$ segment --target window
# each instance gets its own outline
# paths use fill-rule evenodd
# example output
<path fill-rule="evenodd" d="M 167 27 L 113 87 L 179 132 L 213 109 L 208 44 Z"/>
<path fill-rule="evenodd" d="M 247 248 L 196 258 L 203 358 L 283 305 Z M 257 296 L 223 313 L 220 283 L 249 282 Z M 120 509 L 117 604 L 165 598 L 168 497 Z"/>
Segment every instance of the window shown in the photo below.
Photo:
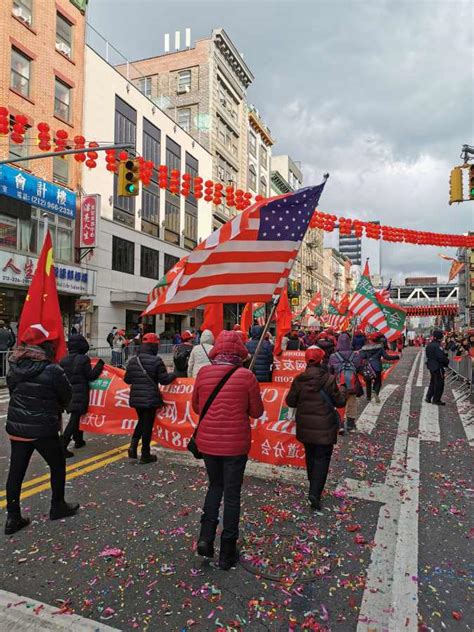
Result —
<path fill-rule="evenodd" d="M 188 133 L 191 129 L 191 108 L 179 108 L 178 111 L 178 117 L 177 121 L 180 126 Z"/>
<path fill-rule="evenodd" d="M 57 12 L 56 17 L 56 50 L 57 50 L 65 55 L 70 58 L 72 57 L 72 25 L 64 16 Z"/>
<path fill-rule="evenodd" d="M 11 70 L 10 87 L 17 92 L 24 96 L 28 97 L 30 93 L 30 83 L 31 63 L 31 59 L 22 53 L 17 49 L 13 47 L 12 49 L 11 62 Z"/>
<path fill-rule="evenodd" d="M 199 165 L 199 161 L 186 151 L 185 158 L 185 171 L 192 176 L 191 185 L 191 194 L 187 197 L 187 202 L 197 208 L 197 200 L 194 196 L 194 180 L 198 175 Z"/>
<path fill-rule="evenodd" d="M 152 93 L 152 79 L 153 78 L 149 77 L 138 78 L 138 88 L 145 96 L 150 97 Z"/>
<path fill-rule="evenodd" d="M 17 248 L 17 219 L 10 217 L 6 215 L 0 215 L 0 246 L 6 246 L 10 248 Z"/>
<path fill-rule="evenodd" d="M 32 0 L 13 0 L 12 14 L 23 22 L 31 26 L 32 22 Z"/>
<path fill-rule="evenodd" d="M 140 273 L 142 277 L 150 278 L 158 280 L 159 278 L 159 252 L 144 246 L 141 246 L 140 259 Z"/>
<path fill-rule="evenodd" d="M 167 137 L 166 144 L 166 165 L 169 171 L 175 169 L 181 171 L 181 147 L 171 139 Z"/>
<path fill-rule="evenodd" d="M 257 183 L 256 170 L 254 166 L 250 164 L 249 171 L 249 187 L 255 191 L 257 190 Z"/>
<path fill-rule="evenodd" d="M 249 150 L 251 154 L 255 157 L 257 157 L 256 142 L 256 136 L 251 131 L 249 134 Z"/>
<path fill-rule="evenodd" d="M 178 72 L 177 80 L 177 92 L 180 93 L 189 92 L 191 89 L 191 70 L 185 70 Z"/>
<path fill-rule="evenodd" d="M 185 235 L 184 245 L 186 248 L 193 249 L 197 244 L 197 221 L 196 208 L 191 206 L 186 203 L 185 214 Z"/>
<path fill-rule="evenodd" d="M 159 225 L 159 206 L 160 202 L 159 191 L 159 187 L 155 183 L 151 182 L 150 185 L 143 189 L 142 198 L 142 220 L 144 220 Z"/>
<path fill-rule="evenodd" d="M 53 180 L 67 185 L 69 181 L 69 156 L 59 157 L 61 156 L 54 156 L 53 159 Z"/>
<path fill-rule="evenodd" d="M 113 236 L 112 247 L 112 269 L 118 271 L 130 274 L 134 274 L 134 255 L 135 245 L 133 242 Z"/>
<path fill-rule="evenodd" d="M 161 130 L 151 123 L 145 118 L 143 120 L 143 156 L 145 160 L 151 160 L 156 165 L 161 164 Z M 158 182 L 158 173 L 156 169 L 154 169 L 151 178 L 152 182 Z"/>
<path fill-rule="evenodd" d="M 264 197 L 267 197 L 267 183 L 265 177 L 262 176 L 260 179 L 260 189 L 259 193 Z"/>
<path fill-rule="evenodd" d="M 10 137 L 9 146 L 9 154 L 8 159 L 15 163 L 15 159 L 20 158 L 27 156 L 31 149 L 29 145 L 30 139 L 30 129 L 28 126 L 25 131 L 23 143 L 18 144 L 13 142 Z M 27 169 L 30 161 L 22 161 L 20 164 L 21 167 Z"/>
<path fill-rule="evenodd" d="M 66 122 L 70 122 L 71 114 L 71 88 L 57 78 L 55 78 L 55 93 L 54 114 Z"/>
<path fill-rule="evenodd" d="M 263 168 L 267 169 L 267 158 L 268 154 L 266 149 L 262 144 L 260 147 L 260 164 Z"/>
<path fill-rule="evenodd" d="M 166 200 L 165 205 L 165 240 L 174 243 L 179 243 L 180 223 L 180 210 L 178 205 L 174 201 L 170 200 Z"/>
<path fill-rule="evenodd" d="M 165 274 L 173 267 L 178 263 L 179 259 L 179 258 L 169 254 L 165 254 L 164 257 L 164 274 Z"/>
<path fill-rule="evenodd" d="M 114 143 L 130 143 L 135 145 L 136 139 L 136 123 L 137 117 L 136 110 L 131 107 L 124 101 L 120 97 L 116 96 L 115 103 L 115 122 Z M 135 197 L 128 197 L 118 196 L 117 187 L 117 173 L 114 176 L 114 220 L 118 221 L 134 228 L 135 222 Z M 144 118 L 144 130 L 146 121 Z"/>

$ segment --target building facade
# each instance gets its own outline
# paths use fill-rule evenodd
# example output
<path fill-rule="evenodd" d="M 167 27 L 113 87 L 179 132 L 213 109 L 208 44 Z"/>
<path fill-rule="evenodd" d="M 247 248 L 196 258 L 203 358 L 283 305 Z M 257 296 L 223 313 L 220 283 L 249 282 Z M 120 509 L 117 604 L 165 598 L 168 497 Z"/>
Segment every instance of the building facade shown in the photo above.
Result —
<path fill-rule="evenodd" d="M 248 190 L 248 120 L 247 90 L 254 77 L 238 50 L 223 29 L 213 29 L 211 37 L 198 40 L 194 46 L 181 50 L 177 40 L 176 51 L 118 66 L 119 70 L 164 111 L 183 129 L 211 153 L 213 160 L 211 179 L 224 185 Z M 235 214 L 235 210 L 223 204 L 213 207 L 213 228 L 218 228 Z"/>
<path fill-rule="evenodd" d="M 327 289 L 330 289 L 331 295 L 335 294 L 340 298 L 345 293 L 350 294 L 354 291 L 357 277 L 351 269 L 351 260 L 336 249 L 332 248 L 324 248 L 324 275 L 327 280 Z"/>
<path fill-rule="evenodd" d="M 270 177 L 271 169 L 272 146 L 274 142 L 269 129 L 263 121 L 257 109 L 253 106 L 249 106 L 248 115 L 248 189 L 254 196 L 259 195 L 266 198 L 271 196 L 271 181 Z"/>
<path fill-rule="evenodd" d="M 353 265 L 360 266 L 362 265 L 362 238 L 356 237 L 354 233 L 350 235 L 343 235 L 339 234 L 339 252 L 343 255 L 350 259 Z"/>
<path fill-rule="evenodd" d="M 150 186 L 142 187 L 138 197 L 119 197 L 117 190 L 117 176 L 106 170 L 105 160 L 100 161 L 94 170 L 83 169 L 83 189 L 88 194 L 99 194 L 101 198 L 99 242 L 90 261 L 97 269 L 97 295 L 94 301 L 91 323 L 91 337 L 94 344 L 104 346 L 106 336 L 113 325 L 132 332 L 140 320 L 148 331 L 173 333 L 187 327 L 199 326 L 199 312 L 160 315 L 141 319 L 140 315 L 147 303 L 147 295 L 166 272 L 181 258 L 190 252 L 200 240 L 207 237 L 212 229 L 212 210 L 210 204 L 191 195 L 186 198 L 160 189 L 158 185 L 158 171 L 154 169 Z M 212 155 L 118 71 L 88 46 L 86 52 L 86 79 L 84 125 L 86 138 L 113 139 L 115 143 L 133 143 L 138 154 L 158 165 L 200 176 L 205 180 L 212 177 Z"/>
<path fill-rule="evenodd" d="M 67 135 L 67 143 L 83 131 L 85 0 L 58 0 L 54 2 L 40 2 L 36 0 L 4 0 L 0 5 L 0 105 L 7 108 L 10 129 L 19 113 L 26 117 L 26 130 L 22 143 L 16 144 L 6 134 L 0 147 L 0 159 L 11 159 L 11 164 L 0 167 L 0 317 L 16 326 L 43 241 L 46 210 L 48 224 L 53 240 L 59 300 L 66 330 L 80 318 L 76 304 L 81 298 L 93 296 L 95 290 L 95 271 L 77 261 L 75 245 L 77 193 L 80 187 L 81 167 L 71 156 L 17 162 L 19 158 L 40 153 L 37 143 L 38 123 L 43 122 L 49 124 L 52 149 L 54 149 L 57 130 Z"/>
<path fill-rule="evenodd" d="M 474 327 L 474 248 L 460 248 L 457 252 L 457 259 L 465 264 L 458 274 L 459 315 L 459 327 Z M 470 231 L 469 235 L 474 234 Z"/>

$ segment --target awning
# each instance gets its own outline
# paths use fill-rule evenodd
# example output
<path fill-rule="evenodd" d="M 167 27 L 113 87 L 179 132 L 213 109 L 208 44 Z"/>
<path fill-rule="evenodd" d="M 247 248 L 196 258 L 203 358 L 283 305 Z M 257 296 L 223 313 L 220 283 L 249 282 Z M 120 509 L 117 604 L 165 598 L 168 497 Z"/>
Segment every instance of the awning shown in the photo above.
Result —
<path fill-rule="evenodd" d="M 113 289 L 110 293 L 110 303 L 123 303 L 132 304 L 145 307 L 147 304 L 147 293 L 136 292 L 132 291 L 113 291 Z"/>

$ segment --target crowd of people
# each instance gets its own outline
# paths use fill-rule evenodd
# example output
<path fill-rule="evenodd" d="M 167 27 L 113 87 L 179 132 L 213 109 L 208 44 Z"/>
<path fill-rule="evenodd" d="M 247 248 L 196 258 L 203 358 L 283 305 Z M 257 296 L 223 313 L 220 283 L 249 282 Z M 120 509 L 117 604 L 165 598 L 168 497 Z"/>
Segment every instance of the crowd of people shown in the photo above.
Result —
<path fill-rule="evenodd" d="M 183 332 L 174 348 L 174 370 L 168 370 L 159 354 L 160 337 L 154 333 L 143 334 L 136 354 L 128 360 L 124 378 L 130 386 L 129 404 L 136 410 L 138 421 L 128 451 L 130 460 L 138 459 L 138 448 L 141 440 L 140 465 L 157 461 L 150 447 L 156 412 L 164 405 L 159 386 L 169 384 L 179 376 L 195 377 L 191 406 L 200 419 L 193 439 L 204 460 L 209 482 L 202 513 L 196 552 L 205 557 L 213 557 L 220 507 L 223 499 L 223 520 L 218 565 L 226 571 L 237 562 L 242 483 L 251 443 L 250 418 L 259 418 L 264 411 L 259 383 L 271 380 L 275 352 L 271 334 L 262 338 L 263 328 L 255 324 L 247 334 L 237 324 L 232 331 L 221 331 L 216 340 L 209 330 L 202 331 L 198 343 L 190 330 Z M 50 467 L 52 495 L 50 519 L 67 517 L 77 512 L 79 505 L 65 501 L 65 458 L 70 457 L 69 444 L 72 438 L 76 449 L 86 444 L 79 426 L 80 416 L 87 411 L 90 383 L 100 375 L 104 365 L 101 360 L 91 365 L 87 340 L 79 333 L 70 334 L 67 355 L 59 364 L 54 361 L 57 342 L 41 327 L 29 327 L 11 356 L 7 382 L 10 394 L 6 428 L 11 444 L 11 457 L 7 485 L 7 519 L 4 532 L 11 535 L 30 523 L 20 513 L 21 486 L 32 454 L 36 449 Z M 285 349 L 305 351 L 306 369 L 293 380 L 286 398 L 289 419 L 295 419 L 297 439 L 304 445 L 309 486 L 308 499 L 312 509 L 319 511 L 333 450 L 339 435 L 356 429 L 357 399 L 366 392 L 367 400 L 379 403 L 383 360 L 393 361 L 400 357 L 388 352 L 386 340 L 377 332 L 366 334 L 360 330 L 338 333 L 331 329 L 304 332 L 294 329 L 286 338 Z M 426 351 L 431 378 L 427 399 L 434 404 L 444 405 L 441 399 L 446 355 L 440 343 L 444 333 L 435 331 Z M 63 432 L 60 425 L 63 411 L 70 412 L 69 422 Z M 345 406 L 345 422 L 339 415 Z"/>

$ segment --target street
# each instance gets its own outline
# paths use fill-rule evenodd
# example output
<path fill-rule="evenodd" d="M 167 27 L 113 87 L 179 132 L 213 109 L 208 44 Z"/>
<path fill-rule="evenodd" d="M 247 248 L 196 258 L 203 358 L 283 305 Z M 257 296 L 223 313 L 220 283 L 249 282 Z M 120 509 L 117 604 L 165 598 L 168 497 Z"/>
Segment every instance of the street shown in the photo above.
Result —
<path fill-rule="evenodd" d="M 68 461 L 67 499 L 81 502 L 79 516 L 56 522 L 48 521 L 49 485 L 44 463 L 35 453 L 23 489 L 23 513 L 32 517 L 32 525 L 11 537 L 1 536 L 1 585 L 10 608 L 2 610 L 0 630 L 10 629 L 129 630 L 332 630 L 352 632 L 471 630 L 472 620 L 468 591 L 472 576 L 472 556 L 469 551 L 472 536 L 472 424 L 467 413 L 460 415 L 451 388 L 446 388 L 444 409 L 423 402 L 428 380 L 422 350 L 409 347 L 383 387 L 381 405 L 359 401 L 358 431 L 340 438 L 334 453 L 322 513 L 311 513 L 306 498 L 306 482 L 302 470 L 249 463 L 244 487 L 240 545 L 243 559 L 236 569 L 225 573 L 199 558 L 194 551 L 206 482 L 204 467 L 187 454 L 158 450 L 158 464 L 144 465 L 129 462 L 126 455 L 127 438 L 86 435 L 87 445 Z M 4 434 L 0 455 L 4 490 L 8 461 L 8 443 Z M 0 391 L 0 418 L 4 421 L 8 403 L 7 390 Z M 98 622 L 90 625 L 75 615 Z"/>

